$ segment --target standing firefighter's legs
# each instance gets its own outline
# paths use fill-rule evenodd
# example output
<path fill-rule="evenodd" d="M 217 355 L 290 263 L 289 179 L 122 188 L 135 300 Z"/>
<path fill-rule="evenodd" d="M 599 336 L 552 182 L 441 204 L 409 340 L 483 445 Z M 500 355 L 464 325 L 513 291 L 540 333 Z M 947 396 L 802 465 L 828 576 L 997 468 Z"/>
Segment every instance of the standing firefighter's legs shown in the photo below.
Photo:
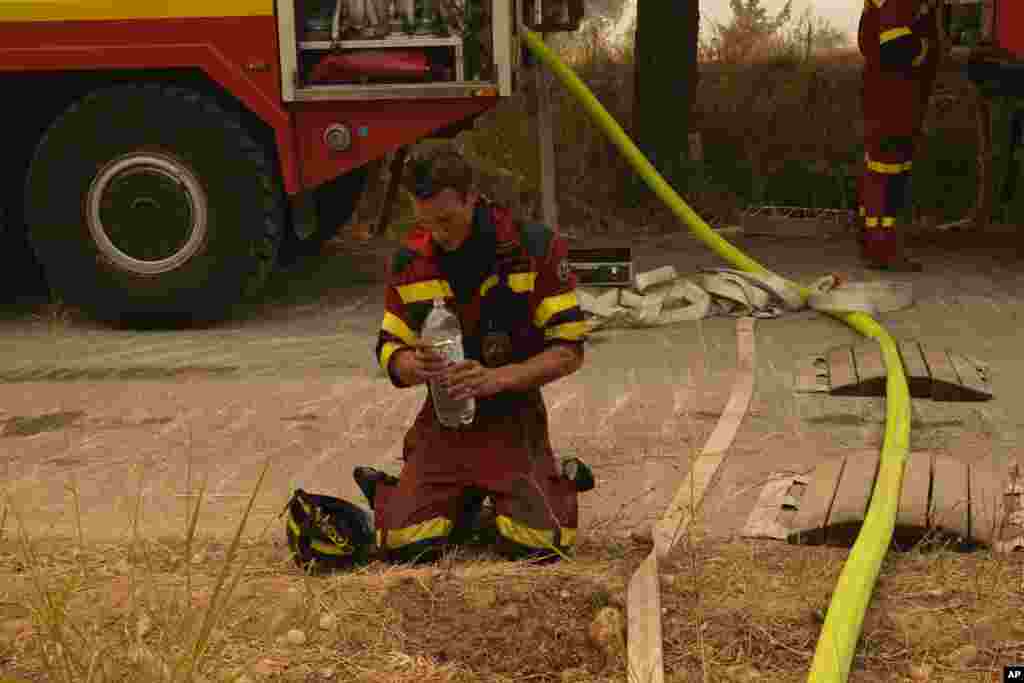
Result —
<path fill-rule="evenodd" d="M 863 80 L 863 102 L 865 165 L 860 185 L 860 204 L 863 217 L 861 247 L 862 256 L 870 266 L 906 270 L 920 270 L 920 266 L 907 260 L 904 254 L 905 228 L 904 224 L 914 147 L 920 134 L 938 64 L 937 27 L 933 0 L 866 0 L 860 23 L 858 43 L 865 60 Z"/>
<path fill-rule="evenodd" d="M 904 256 L 905 227 L 904 223 L 915 140 L 919 132 L 923 84 L 913 76 L 866 69 L 864 93 L 865 123 L 865 164 L 860 186 L 863 217 L 862 257 L 872 266 L 916 269 Z"/>

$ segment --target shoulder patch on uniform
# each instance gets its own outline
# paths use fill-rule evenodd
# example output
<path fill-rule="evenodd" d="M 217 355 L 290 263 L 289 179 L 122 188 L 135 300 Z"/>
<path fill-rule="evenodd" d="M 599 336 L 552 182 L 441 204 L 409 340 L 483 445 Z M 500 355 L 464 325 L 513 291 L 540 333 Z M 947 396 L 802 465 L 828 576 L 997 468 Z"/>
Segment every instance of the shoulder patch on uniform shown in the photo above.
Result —
<path fill-rule="evenodd" d="M 554 231 L 548 226 L 542 223 L 528 222 L 524 222 L 520 228 L 522 243 L 528 255 L 535 258 L 542 259 L 547 256 L 550 245 L 554 235 Z"/>
<path fill-rule="evenodd" d="M 411 265 L 418 255 L 417 251 L 405 246 L 401 246 L 395 253 L 392 260 L 392 275 L 400 275 L 407 268 Z"/>

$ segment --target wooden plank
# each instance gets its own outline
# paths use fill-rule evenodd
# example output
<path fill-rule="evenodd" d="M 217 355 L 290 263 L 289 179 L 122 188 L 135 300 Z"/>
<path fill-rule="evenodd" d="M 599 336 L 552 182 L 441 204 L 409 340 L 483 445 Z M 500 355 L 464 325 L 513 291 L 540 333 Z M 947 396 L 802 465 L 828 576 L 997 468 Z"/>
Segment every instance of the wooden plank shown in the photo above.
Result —
<path fill-rule="evenodd" d="M 992 398 L 992 393 L 988 378 L 984 372 L 976 366 L 973 362 L 958 354 L 947 352 L 947 355 L 959 378 L 961 387 L 960 399 L 965 401 L 988 400 Z"/>
<path fill-rule="evenodd" d="M 955 369 L 944 350 L 928 349 L 922 346 L 921 350 L 932 380 L 931 399 L 938 401 L 954 401 L 959 392 L 958 388 L 960 381 Z"/>
<path fill-rule="evenodd" d="M 975 464 L 969 466 L 970 532 L 972 541 L 994 548 L 1000 536 L 1004 509 L 1003 483 L 998 473 L 981 467 Z"/>
<path fill-rule="evenodd" d="M 872 342 L 868 344 L 861 344 L 854 347 L 854 357 L 858 382 L 858 394 L 862 396 L 883 396 L 885 392 L 887 375 L 881 349 L 877 343 Z"/>
<path fill-rule="evenodd" d="M 827 522 L 844 463 L 843 458 L 834 458 L 816 467 L 809 477 L 809 484 L 800 501 L 800 507 L 793 519 L 793 526 L 789 535 L 789 541 L 793 543 L 820 544 L 824 542 L 824 528 Z"/>
<path fill-rule="evenodd" d="M 933 459 L 933 469 L 930 519 L 932 528 L 939 528 L 958 535 L 965 539 L 969 538 L 969 506 L 968 473 L 967 464 L 949 457 L 936 455 Z"/>
<path fill-rule="evenodd" d="M 932 381 L 923 357 L 920 345 L 915 340 L 902 340 L 897 343 L 907 380 L 909 391 L 912 398 L 931 398 Z"/>
<path fill-rule="evenodd" d="M 911 451 L 905 466 L 897 515 L 896 524 L 899 533 L 918 539 L 925 534 L 929 526 L 929 496 L 932 472 L 932 454 L 927 452 Z"/>
<path fill-rule="evenodd" d="M 849 345 L 831 349 L 827 354 L 829 370 L 830 390 L 833 395 L 856 395 L 858 379 L 856 373 L 852 349 Z"/>
<path fill-rule="evenodd" d="M 820 393 L 829 391 L 829 380 L 826 360 L 818 355 L 798 360 L 794 374 L 794 391 L 798 393 Z"/>
<path fill-rule="evenodd" d="M 863 451 L 847 456 L 826 523 L 825 542 L 832 544 L 847 542 L 852 527 L 862 524 L 866 513 L 879 463 L 879 454 L 875 451 Z"/>

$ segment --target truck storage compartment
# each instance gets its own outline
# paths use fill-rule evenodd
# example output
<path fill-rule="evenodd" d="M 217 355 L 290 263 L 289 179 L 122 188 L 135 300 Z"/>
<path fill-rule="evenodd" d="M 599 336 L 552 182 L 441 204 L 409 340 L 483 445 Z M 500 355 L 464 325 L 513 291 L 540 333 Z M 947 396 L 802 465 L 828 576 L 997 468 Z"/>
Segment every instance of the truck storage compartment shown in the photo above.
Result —
<path fill-rule="evenodd" d="M 561 31 L 578 29 L 583 12 L 583 0 L 276 0 L 281 52 L 282 92 L 285 101 L 318 101 L 344 99 L 474 98 L 511 95 L 522 52 L 519 30 L 521 23 L 536 30 Z"/>

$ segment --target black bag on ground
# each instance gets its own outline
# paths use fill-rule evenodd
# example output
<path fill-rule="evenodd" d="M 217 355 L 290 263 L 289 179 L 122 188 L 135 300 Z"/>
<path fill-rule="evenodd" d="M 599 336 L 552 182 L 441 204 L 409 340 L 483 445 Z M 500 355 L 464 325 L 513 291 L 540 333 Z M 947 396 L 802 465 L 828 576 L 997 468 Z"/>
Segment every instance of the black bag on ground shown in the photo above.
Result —
<path fill-rule="evenodd" d="M 375 544 L 375 536 L 371 519 L 366 511 L 344 500 L 328 496 L 308 493 L 302 489 L 296 489 L 286 508 L 286 537 L 294 560 L 301 569 L 313 573 L 346 569 L 368 562 L 372 555 Z"/>

